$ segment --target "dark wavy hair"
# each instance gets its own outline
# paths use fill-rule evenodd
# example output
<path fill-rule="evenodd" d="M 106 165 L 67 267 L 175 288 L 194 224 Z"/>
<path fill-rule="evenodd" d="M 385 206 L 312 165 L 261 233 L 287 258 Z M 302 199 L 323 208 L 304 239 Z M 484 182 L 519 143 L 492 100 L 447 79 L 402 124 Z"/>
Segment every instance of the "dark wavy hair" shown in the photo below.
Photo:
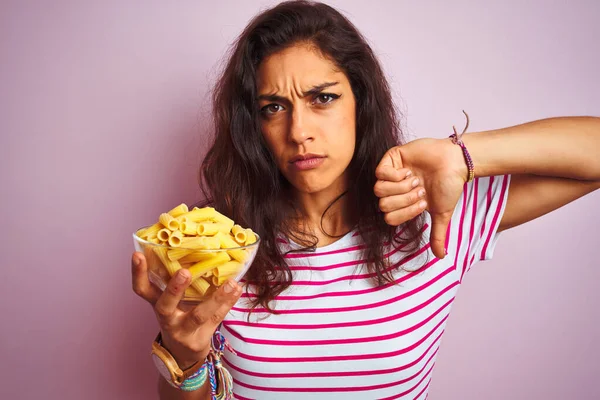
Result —
<path fill-rule="evenodd" d="M 210 204 L 243 226 L 252 227 L 262 239 L 255 261 L 244 278 L 254 286 L 257 295 L 252 304 L 253 308 L 260 304 L 272 312 L 271 301 L 291 284 L 293 276 L 277 243 L 278 233 L 294 238 L 306 232 L 294 232 L 294 227 L 287 219 L 292 202 L 288 192 L 289 183 L 280 173 L 261 133 L 256 83 L 256 72 L 261 62 L 270 55 L 295 44 L 304 43 L 312 45 L 333 62 L 348 77 L 356 102 L 356 147 L 349 169 L 351 184 L 346 194 L 352 208 L 360 211 L 355 224 L 366 245 L 363 255 L 368 271 L 374 274 L 373 283 L 378 286 L 393 280 L 384 255 L 384 242 L 401 244 L 404 251 L 414 251 L 421 241 L 422 216 L 407 222 L 401 236 L 396 235 L 397 229 L 385 223 L 373 190 L 376 181 L 375 170 L 386 151 L 393 146 L 404 143 L 388 83 L 377 59 L 365 39 L 348 19 L 328 5 L 304 1 L 287 1 L 267 10 L 254 17 L 231 48 L 224 70 L 213 91 L 214 140 L 201 166 L 200 184 L 206 199 L 205 204 Z"/>

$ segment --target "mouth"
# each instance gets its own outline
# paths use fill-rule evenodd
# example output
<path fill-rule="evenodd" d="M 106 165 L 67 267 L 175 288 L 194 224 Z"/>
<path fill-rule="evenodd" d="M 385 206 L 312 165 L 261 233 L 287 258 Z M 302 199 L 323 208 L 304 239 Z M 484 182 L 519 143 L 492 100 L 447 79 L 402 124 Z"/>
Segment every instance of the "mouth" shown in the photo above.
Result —
<path fill-rule="evenodd" d="M 304 154 L 300 154 L 293 157 L 290 162 L 293 166 L 299 170 L 303 170 L 312 169 L 317 167 L 321 165 L 325 160 L 326 156 L 315 154 L 309 153 Z"/>
<path fill-rule="evenodd" d="M 299 154 L 293 157 L 290 161 L 290 163 L 294 163 L 294 162 L 307 160 L 315 158 L 323 158 L 326 156 L 315 154 L 310 153 L 306 153 L 304 154 Z"/>

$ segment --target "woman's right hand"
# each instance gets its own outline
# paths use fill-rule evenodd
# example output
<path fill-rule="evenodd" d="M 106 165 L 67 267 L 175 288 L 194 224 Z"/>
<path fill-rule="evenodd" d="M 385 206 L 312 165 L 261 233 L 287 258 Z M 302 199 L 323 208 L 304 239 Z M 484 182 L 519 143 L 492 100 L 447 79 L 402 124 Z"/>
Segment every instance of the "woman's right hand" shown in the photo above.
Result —
<path fill-rule="evenodd" d="M 186 369 L 198 362 L 203 362 L 209 352 L 211 342 L 214 332 L 241 295 L 243 289 L 233 280 L 229 280 L 213 293 L 211 297 L 198 305 L 184 310 L 178 306 L 184 295 L 185 290 L 191 283 L 191 275 L 188 270 L 182 269 L 171 279 L 163 292 L 149 281 L 147 263 L 143 254 L 135 251 L 132 257 L 132 279 L 134 292 L 152 305 L 161 329 L 163 346 L 172 354 L 181 369 Z"/>

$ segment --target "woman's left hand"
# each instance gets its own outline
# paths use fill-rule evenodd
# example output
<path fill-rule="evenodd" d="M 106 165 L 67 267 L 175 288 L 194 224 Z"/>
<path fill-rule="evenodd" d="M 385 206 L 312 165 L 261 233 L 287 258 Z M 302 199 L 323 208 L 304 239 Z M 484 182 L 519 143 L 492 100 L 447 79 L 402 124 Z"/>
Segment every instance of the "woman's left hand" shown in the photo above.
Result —
<path fill-rule="evenodd" d="M 444 258 L 446 254 L 445 243 L 447 228 L 466 181 L 468 170 L 460 147 L 454 144 L 448 139 L 418 139 L 404 145 L 394 147 L 388 150 L 380 162 L 376 170 L 377 183 L 374 188 L 375 195 L 380 198 L 379 205 L 388 225 L 397 226 L 419 215 L 423 210 L 427 210 L 431 216 L 432 222 L 430 243 L 434 255 L 439 258 Z M 419 198 L 418 193 L 424 188 L 424 196 Z M 407 178 L 407 171 L 412 172 Z M 419 180 L 415 186 L 415 180 Z"/>

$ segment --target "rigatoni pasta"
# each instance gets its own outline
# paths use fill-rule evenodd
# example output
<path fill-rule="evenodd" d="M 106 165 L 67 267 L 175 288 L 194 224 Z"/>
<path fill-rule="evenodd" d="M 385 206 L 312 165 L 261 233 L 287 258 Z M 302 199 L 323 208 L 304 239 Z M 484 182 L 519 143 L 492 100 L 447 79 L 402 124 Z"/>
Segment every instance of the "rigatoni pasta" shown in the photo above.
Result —
<path fill-rule="evenodd" d="M 136 236 L 147 243 L 143 250 L 147 257 L 150 270 L 163 280 L 160 285 L 163 290 L 169 279 L 175 275 L 179 269 L 186 268 L 191 272 L 192 281 L 185 294 L 185 300 L 200 300 L 229 279 L 235 278 L 248 267 L 256 254 L 258 237 L 251 229 L 243 227 L 211 207 L 188 209 L 187 205 L 183 203 L 167 212 L 160 214 L 158 223 L 136 231 Z M 151 264 L 159 266 L 153 268 Z"/>

